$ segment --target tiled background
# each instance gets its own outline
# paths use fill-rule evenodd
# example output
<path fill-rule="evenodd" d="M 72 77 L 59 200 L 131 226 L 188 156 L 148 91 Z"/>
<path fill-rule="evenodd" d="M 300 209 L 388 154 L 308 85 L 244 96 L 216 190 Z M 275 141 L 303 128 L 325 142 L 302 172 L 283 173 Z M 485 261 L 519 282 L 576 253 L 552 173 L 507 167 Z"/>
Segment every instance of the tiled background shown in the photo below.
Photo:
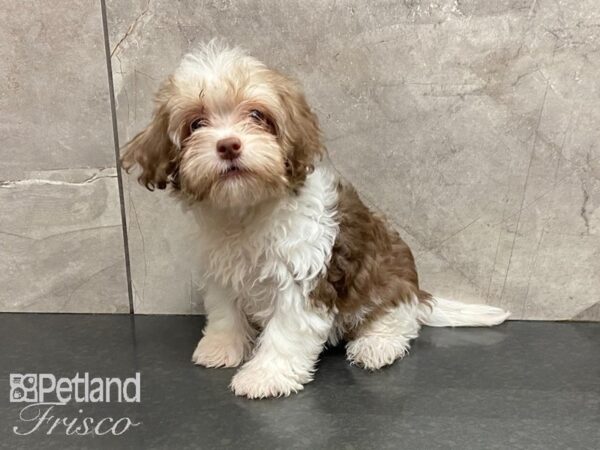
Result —
<path fill-rule="evenodd" d="M 424 288 L 444 296 L 499 305 L 511 309 L 514 318 L 600 320 L 600 3 L 595 0 L 535 0 L 341 1 L 300 0 L 212 1 L 106 0 L 106 23 L 99 0 L 60 1 L 43 7 L 36 1 L 0 0 L 1 114 L 2 137 L 0 175 L 0 306 L 3 311 L 127 312 L 129 302 L 113 132 L 124 143 L 146 124 L 152 109 L 152 94 L 185 52 L 211 37 L 221 37 L 300 79 L 321 120 L 332 160 L 341 173 L 355 184 L 368 203 L 387 214 L 415 251 Z M 200 313 L 202 302 L 194 287 L 193 256 L 187 253 L 189 238 L 195 231 L 191 221 L 164 193 L 148 193 L 125 175 L 123 181 L 134 308 L 139 313 Z M 104 40 L 108 39 L 115 94 L 116 131 L 113 127 Z"/>
<path fill-rule="evenodd" d="M 100 2 L 92 0 L 56 2 L 52 5 L 33 0 L 22 1 L 2 0 L 0 4 L 0 130 L 0 308 L 4 311 L 128 312 L 127 282 L 112 125 Z"/>

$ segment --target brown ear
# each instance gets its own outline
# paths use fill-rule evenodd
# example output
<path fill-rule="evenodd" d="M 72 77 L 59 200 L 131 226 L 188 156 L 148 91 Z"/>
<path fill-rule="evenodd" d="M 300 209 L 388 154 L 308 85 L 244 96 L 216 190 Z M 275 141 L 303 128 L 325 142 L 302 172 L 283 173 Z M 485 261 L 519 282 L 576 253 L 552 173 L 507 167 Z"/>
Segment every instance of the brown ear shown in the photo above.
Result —
<path fill-rule="evenodd" d="M 155 99 L 157 105 L 150 124 L 125 145 L 124 152 L 121 157 L 121 165 L 127 173 L 137 164 L 142 171 L 137 180 L 148 189 L 152 191 L 156 188 L 164 190 L 170 181 L 170 177 L 176 170 L 176 148 L 169 137 L 169 113 L 167 104 L 172 92 L 172 82 L 168 79 L 160 88 Z"/>
<path fill-rule="evenodd" d="M 301 184 L 309 173 L 314 169 L 313 163 L 325 154 L 325 149 L 321 142 L 321 134 L 317 117 L 311 110 L 299 86 L 294 81 L 286 80 L 281 86 L 280 98 L 287 113 L 286 125 L 279 131 L 288 148 L 291 147 L 291 152 L 288 156 L 288 176 L 293 186 Z"/>

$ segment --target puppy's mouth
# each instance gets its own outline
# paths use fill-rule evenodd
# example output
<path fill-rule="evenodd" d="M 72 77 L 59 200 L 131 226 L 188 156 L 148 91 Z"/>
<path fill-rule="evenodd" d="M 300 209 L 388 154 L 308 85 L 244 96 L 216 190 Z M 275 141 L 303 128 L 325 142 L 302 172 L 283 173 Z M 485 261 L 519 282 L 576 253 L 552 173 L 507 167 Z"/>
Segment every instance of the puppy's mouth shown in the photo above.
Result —
<path fill-rule="evenodd" d="M 243 168 L 236 165 L 231 165 L 221 172 L 221 176 L 223 179 L 234 178 L 240 177 L 248 174 L 249 172 L 248 170 Z"/>

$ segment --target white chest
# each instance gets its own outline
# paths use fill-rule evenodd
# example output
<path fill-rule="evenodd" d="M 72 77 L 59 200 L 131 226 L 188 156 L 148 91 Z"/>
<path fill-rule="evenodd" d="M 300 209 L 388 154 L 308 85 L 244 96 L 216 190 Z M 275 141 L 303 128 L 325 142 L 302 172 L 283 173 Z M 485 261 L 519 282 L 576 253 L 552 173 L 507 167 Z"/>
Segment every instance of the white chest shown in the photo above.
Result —
<path fill-rule="evenodd" d="M 204 228 L 201 233 L 202 271 L 210 280 L 235 291 L 248 315 L 257 317 L 268 315 L 277 301 L 279 292 L 292 287 L 300 289 L 305 297 L 309 294 L 331 258 L 331 251 L 338 232 L 338 225 L 336 216 L 337 192 L 334 176 L 324 169 L 317 169 L 308 179 L 298 195 L 276 204 L 249 212 L 246 217 L 228 220 L 202 216 L 207 211 L 198 211 L 200 225 Z"/>

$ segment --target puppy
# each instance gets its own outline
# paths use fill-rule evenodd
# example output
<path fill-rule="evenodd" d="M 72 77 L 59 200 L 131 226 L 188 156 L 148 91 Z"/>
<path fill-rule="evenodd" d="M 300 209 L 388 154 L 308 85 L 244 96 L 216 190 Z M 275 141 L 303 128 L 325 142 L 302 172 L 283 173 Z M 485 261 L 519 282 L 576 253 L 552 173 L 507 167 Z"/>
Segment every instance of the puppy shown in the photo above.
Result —
<path fill-rule="evenodd" d="M 168 188 L 192 210 L 201 232 L 197 242 L 189 243 L 203 255 L 201 271 L 205 278 L 205 307 L 209 318 L 193 356 L 193 363 L 207 367 L 241 367 L 232 380 L 231 389 L 238 395 L 253 398 L 284 396 L 301 390 L 313 377 L 317 360 L 325 345 L 345 341 L 348 361 L 369 370 L 379 369 L 404 356 L 422 324 L 437 326 L 488 326 L 502 323 L 510 314 L 492 306 L 463 304 L 436 298 L 420 288 L 412 252 L 396 231 L 365 206 L 351 185 L 343 181 L 322 160 L 326 152 L 316 117 L 308 105 L 298 83 L 238 50 L 213 42 L 184 57 L 174 74 L 163 82 L 156 96 L 156 108 L 151 123 L 127 144 L 121 162 L 125 170 L 140 166 L 139 181 L 150 190 Z"/>

